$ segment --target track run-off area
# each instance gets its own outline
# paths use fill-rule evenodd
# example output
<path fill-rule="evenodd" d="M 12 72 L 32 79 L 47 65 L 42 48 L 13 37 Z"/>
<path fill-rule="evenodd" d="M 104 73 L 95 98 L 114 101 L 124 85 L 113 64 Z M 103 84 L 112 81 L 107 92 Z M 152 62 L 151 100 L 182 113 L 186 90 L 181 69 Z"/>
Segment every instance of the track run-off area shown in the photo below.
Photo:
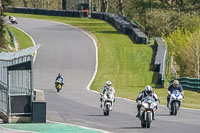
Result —
<path fill-rule="evenodd" d="M 137 114 L 136 103 L 133 101 L 120 98 L 116 98 L 114 109 L 110 114 L 110 116 L 104 116 L 101 107 L 100 109 L 99 93 L 89 90 L 88 87 L 96 71 L 97 59 L 97 48 L 92 38 L 84 32 L 74 27 L 59 23 L 41 20 L 17 18 L 18 24 L 15 26 L 21 29 L 30 35 L 34 40 L 36 44 L 41 44 L 41 46 L 38 50 L 36 59 L 34 65 L 34 88 L 44 90 L 45 94 L 45 99 L 47 103 L 47 119 L 51 121 L 66 123 L 93 128 L 115 133 L 156 133 L 160 132 L 165 133 L 199 133 L 200 129 L 200 110 L 187 109 L 181 108 L 177 116 L 170 116 L 167 106 L 159 106 L 155 118 L 156 120 L 151 123 L 151 128 L 147 129 L 141 128 L 141 124 L 139 119 L 134 116 Z M 60 93 L 57 93 L 55 87 L 55 79 L 58 73 L 62 74 L 66 83 Z"/>

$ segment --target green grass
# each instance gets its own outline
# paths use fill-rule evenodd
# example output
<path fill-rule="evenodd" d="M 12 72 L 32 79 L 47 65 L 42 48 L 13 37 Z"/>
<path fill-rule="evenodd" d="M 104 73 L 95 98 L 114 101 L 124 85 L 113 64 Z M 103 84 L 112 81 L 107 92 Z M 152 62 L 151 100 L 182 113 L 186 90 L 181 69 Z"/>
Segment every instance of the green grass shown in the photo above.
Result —
<path fill-rule="evenodd" d="M 33 43 L 30 37 L 20 30 L 12 26 L 7 25 L 8 27 L 14 35 L 20 46 L 19 45 L 20 49 L 24 49 L 29 47 L 34 45 L 33 44 Z"/>
<path fill-rule="evenodd" d="M 91 86 L 91 89 L 99 91 L 101 90 L 107 80 L 111 80 L 116 90 L 116 96 L 128 98 L 134 100 L 138 97 L 139 92 L 143 90 L 145 85 L 150 84 L 154 87 L 157 86 L 152 83 L 153 79 L 153 73 L 150 69 L 151 62 L 153 53 L 153 51 L 150 45 L 134 44 L 127 36 L 122 34 L 118 32 L 110 25 L 104 21 L 95 19 L 81 18 L 62 17 L 48 16 L 39 15 L 17 14 L 12 14 L 8 14 L 18 17 L 20 17 L 49 20 L 60 22 L 75 26 L 85 30 L 90 33 L 96 38 L 98 45 L 98 71 L 94 81 Z M 200 96 L 200 94 L 195 92 L 189 91 L 185 91 L 185 99 L 182 106 L 187 107 L 200 109 L 200 103 L 194 99 Z M 166 104 L 167 88 L 163 89 L 154 89 L 158 95 L 161 101 L 161 104 Z"/>

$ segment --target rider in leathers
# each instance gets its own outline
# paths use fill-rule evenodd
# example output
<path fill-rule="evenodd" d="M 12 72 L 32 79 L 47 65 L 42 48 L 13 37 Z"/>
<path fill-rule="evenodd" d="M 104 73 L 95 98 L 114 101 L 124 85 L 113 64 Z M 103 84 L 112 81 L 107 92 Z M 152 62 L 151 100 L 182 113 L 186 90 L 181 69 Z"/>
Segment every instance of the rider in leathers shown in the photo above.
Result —
<path fill-rule="evenodd" d="M 101 97 L 100 100 L 101 104 L 100 107 L 102 107 L 103 103 L 102 104 L 103 96 L 104 94 L 110 92 L 112 93 L 109 93 L 115 95 L 115 91 L 114 87 L 110 86 L 112 85 L 112 82 L 111 81 L 107 81 L 106 84 L 107 85 L 103 87 L 101 93 L 100 92 Z M 112 107 L 113 105 L 113 104 L 112 102 Z M 115 98 L 114 101 L 113 102 L 115 101 Z"/>
<path fill-rule="evenodd" d="M 174 80 L 173 83 L 174 84 L 172 84 L 168 87 L 168 91 L 167 102 L 167 108 L 169 105 L 170 97 L 173 91 L 175 90 L 179 90 L 181 93 L 181 94 L 183 97 L 184 99 L 184 93 L 181 83 L 180 85 L 178 80 Z"/>
<path fill-rule="evenodd" d="M 137 104 L 138 103 L 137 107 L 138 111 L 138 114 L 135 116 L 138 117 L 140 116 L 140 110 L 142 101 L 144 97 L 149 96 L 153 97 L 155 100 L 155 101 L 157 104 L 158 105 L 160 100 L 158 98 L 156 93 L 152 91 L 152 87 L 149 85 L 148 85 L 144 88 L 146 89 L 142 91 L 138 96 L 136 100 Z M 154 112 L 152 118 L 154 121 Z"/>
<path fill-rule="evenodd" d="M 61 86 L 65 85 L 64 84 L 64 80 L 61 74 L 59 73 L 57 77 L 56 78 L 55 86 L 57 84 L 57 80 L 60 79 L 61 79 Z"/>

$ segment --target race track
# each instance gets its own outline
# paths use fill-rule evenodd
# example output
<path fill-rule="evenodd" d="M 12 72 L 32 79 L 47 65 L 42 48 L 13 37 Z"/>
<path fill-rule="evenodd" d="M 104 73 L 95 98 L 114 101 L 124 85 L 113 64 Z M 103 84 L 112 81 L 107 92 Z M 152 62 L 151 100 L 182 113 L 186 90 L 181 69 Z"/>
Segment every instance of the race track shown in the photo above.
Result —
<path fill-rule="evenodd" d="M 36 44 L 41 44 L 41 46 L 38 50 L 37 54 L 37 58 L 34 65 L 34 88 L 44 90 L 45 92 L 45 98 L 47 102 L 47 119 L 53 121 L 68 123 L 100 129 L 111 132 L 118 133 L 200 133 L 200 110 L 194 110 L 182 109 L 179 111 L 177 116 L 169 116 L 168 109 L 164 106 L 160 106 L 155 117 L 156 120 L 152 122 L 150 130 L 141 128 L 140 121 L 135 117 L 136 113 L 136 103 L 132 101 L 117 98 L 114 109 L 110 114 L 110 116 L 103 116 L 103 113 L 100 107 L 99 94 L 89 90 L 87 90 L 87 86 L 92 78 L 95 71 L 96 59 L 96 50 L 92 40 L 89 36 L 77 29 L 63 24 L 39 20 L 17 18 L 18 24 L 16 26 L 26 32 L 31 36 L 32 36 Z M 60 93 L 57 93 L 54 84 L 56 76 L 59 72 L 63 75 L 65 82 L 63 89 Z"/>

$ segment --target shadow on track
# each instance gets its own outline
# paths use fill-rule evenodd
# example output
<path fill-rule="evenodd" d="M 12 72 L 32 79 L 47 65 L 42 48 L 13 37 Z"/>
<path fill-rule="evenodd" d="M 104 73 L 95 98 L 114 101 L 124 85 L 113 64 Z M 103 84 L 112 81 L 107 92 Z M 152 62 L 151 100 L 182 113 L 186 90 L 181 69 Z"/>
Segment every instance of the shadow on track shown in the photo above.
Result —
<path fill-rule="evenodd" d="M 123 127 L 119 128 L 116 129 L 144 129 L 146 128 L 138 127 Z"/>
<path fill-rule="evenodd" d="M 172 116 L 169 114 L 156 114 L 156 116 Z"/>
<path fill-rule="evenodd" d="M 103 115 L 86 115 L 89 116 L 105 116 Z"/>

